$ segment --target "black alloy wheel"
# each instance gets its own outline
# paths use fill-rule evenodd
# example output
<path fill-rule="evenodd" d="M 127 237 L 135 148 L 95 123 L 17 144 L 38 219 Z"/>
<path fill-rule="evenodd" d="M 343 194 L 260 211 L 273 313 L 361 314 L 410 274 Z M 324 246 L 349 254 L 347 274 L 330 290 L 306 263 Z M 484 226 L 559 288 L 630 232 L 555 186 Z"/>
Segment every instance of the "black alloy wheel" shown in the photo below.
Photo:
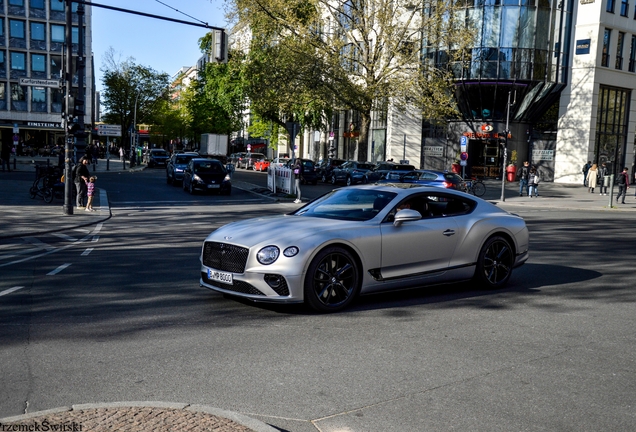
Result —
<path fill-rule="evenodd" d="M 331 179 L 331 184 L 334 185 L 336 184 L 336 179 L 335 175 L 332 174 L 331 178 L 330 181 Z"/>
<path fill-rule="evenodd" d="M 352 178 L 349 176 L 347 176 L 346 180 L 346 184 L 347 186 L 351 186 L 352 182 Z"/>
<path fill-rule="evenodd" d="M 480 252 L 476 269 L 475 278 L 478 283 L 483 284 L 485 288 L 492 289 L 503 288 L 507 283 L 512 273 L 515 257 L 512 249 L 508 241 L 504 238 L 500 236 L 495 236 L 488 239 L 483 246 Z"/>
<path fill-rule="evenodd" d="M 360 289 L 360 280 L 357 262 L 350 252 L 340 247 L 328 247 L 319 252 L 317 256 L 312 260 L 305 278 L 304 291 L 304 299 L 311 308 L 319 312 L 334 312 L 345 308 L 350 305 L 358 294 Z"/>

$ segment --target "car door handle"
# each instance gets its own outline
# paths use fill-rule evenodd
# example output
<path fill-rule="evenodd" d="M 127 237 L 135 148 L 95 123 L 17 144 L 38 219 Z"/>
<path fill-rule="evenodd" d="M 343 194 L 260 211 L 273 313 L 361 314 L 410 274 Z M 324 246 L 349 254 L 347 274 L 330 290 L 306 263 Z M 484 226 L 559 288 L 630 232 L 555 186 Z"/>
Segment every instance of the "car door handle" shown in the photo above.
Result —
<path fill-rule="evenodd" d="M 455 231 L 450 229 L 448 229 L 443 232 L 443 235 L 447 236 L 451 236 L 455 234 Z"/>

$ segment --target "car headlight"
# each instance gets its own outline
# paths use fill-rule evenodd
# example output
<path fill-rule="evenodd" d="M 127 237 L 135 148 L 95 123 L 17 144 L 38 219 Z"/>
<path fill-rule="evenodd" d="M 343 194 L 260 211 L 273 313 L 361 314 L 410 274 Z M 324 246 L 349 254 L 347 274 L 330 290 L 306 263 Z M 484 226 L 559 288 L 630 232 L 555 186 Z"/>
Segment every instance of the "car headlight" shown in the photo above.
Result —
<path fill-rule="evenodd" d="M 299 252 L 299 248 L 295 246 L 290 246 L 284 250 L 283 255 L 287 257 L 292 257 L 298 254 Z"/>
<path fill-rule="evenodd" d="M 231 178 L 229 174 L 227 175 L 226 175 L 223 181 L 231 181 Z"/>
<path fill-rule="evenodd" d="M 185 170 L 182 168 L 175 167 L 175 172 L 182 172 Z"/>
<path fill-rule="evenodd" d="M 271 264 L 275 262 L 279 256 L 280 251 L 278 247 L 272 245 L 262 248 L 257 254 L 257 259 L 260 264 L 267 265 Z"/>
<path fill-rule="evenodd" d="M 202 180 L 199 176 L 195 174 L 196 175 L 192 175 L 194 176 L 192 177 L 194 181 L 201 182 L 202 182 Z"/>

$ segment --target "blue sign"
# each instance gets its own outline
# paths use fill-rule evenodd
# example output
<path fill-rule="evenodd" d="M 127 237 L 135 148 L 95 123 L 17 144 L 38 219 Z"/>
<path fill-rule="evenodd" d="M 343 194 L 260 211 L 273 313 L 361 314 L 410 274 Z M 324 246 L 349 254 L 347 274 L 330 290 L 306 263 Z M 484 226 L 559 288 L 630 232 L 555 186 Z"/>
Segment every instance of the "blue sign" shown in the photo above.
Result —
<path fill-rule="evenodd" d="M 589 54 L 590 52 L 590 46 L 591 40 L 589 39 L 585 39 L 583 40 L 577 40 L 576 43 L 576 49 L 575 54 L 578 55 Z"/>

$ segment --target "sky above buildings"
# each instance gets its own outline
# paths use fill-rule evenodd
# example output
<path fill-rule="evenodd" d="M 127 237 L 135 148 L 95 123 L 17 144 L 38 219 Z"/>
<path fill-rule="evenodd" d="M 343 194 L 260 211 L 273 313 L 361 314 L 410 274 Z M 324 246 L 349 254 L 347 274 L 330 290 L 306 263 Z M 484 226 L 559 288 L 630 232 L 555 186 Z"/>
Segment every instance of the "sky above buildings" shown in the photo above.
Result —
<path fill-rule="evenodd" d="M 116 54 L 115 58 L 123 61 L 130 57 L 135 58 L 135 63 L 152 68 L 159 72 L 165 72 L 172 76 L 182 67 L 194 65 L 202 54 L 198 47 L 198 39 L 207 33 L 205 28 L 181 24 L 97 7 L 92 8 L 93 39 L 93 50 L 96 79 L 96 90 L 102 90 L 102 73 L 104 54 L 112 47 Z M 226 28 L 222 0 L 102 0 L 95 3 L 156 15 L 169 17 L 188 22 L 205 22 L 211 26 Z M 175 12 L 174 8 L 184 13 Z"/>

